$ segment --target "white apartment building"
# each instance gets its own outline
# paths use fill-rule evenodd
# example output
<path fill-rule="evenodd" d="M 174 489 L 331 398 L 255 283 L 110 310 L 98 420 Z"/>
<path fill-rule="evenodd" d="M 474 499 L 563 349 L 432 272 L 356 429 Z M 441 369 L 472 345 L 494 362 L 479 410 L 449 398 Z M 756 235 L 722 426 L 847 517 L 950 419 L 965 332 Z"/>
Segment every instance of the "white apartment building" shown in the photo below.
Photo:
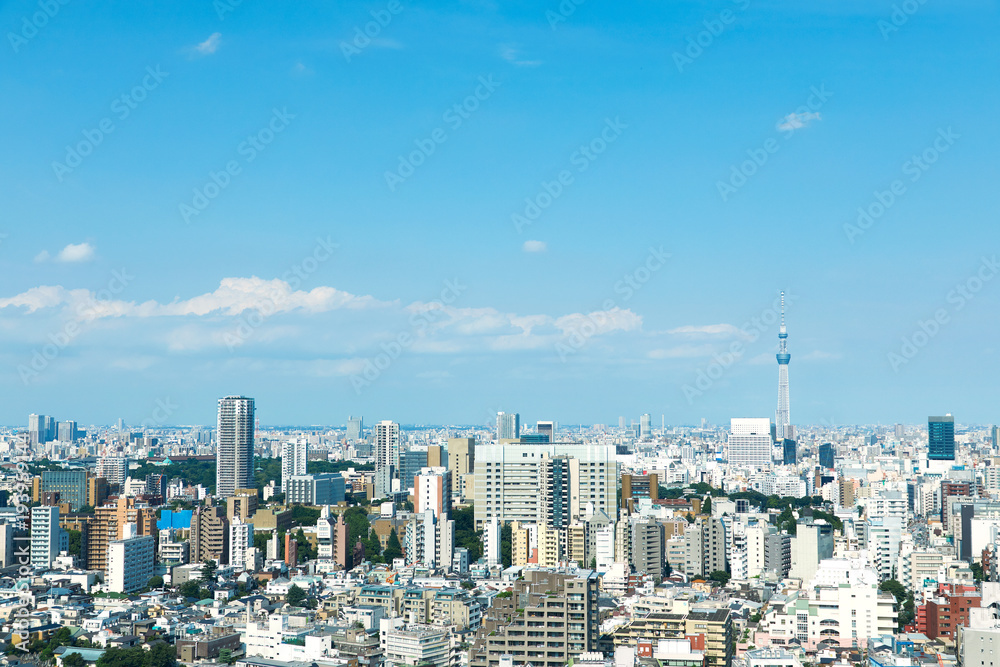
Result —
<path fill-rule="evenodd" d="M 418 515 L 428 510 L 432 511 L 436 519 L 446 518 L 450 510 L 451 496 L 450 484 L 452 476 L 446 467 L 424 467 L 414 478 L 414 494 L 415 498 L 414 509 Z"/>
<path fill-rule="evenodd" d="M 752 642 L 759 647 L 788 644 L 793 639 L 798 641 L 804 650 L 810 651 L 829 646 L 852 647 L 864 646 L 869 638 L 895 634 L 896 626 L 895 600 L 891 594 L 879 592 L 877 583 L 856 583 L 851 585 L 820 585 L 784 596 L 773 596 Z M 857 575 L 857 579 L 875 581 L 877 575 L 870 573 L 866 575 Z"/>
<path fill-rule="evenodd" d="M 484 554 L 487 559 L 487 565 L 491 567 L 501 565 L 500 540 L 501 531 L 498 518 L 494 516 L 491 520 L 486 523 L 484 530 Z"/>
<path fill-rule="evenodd" d="M 329 633 L 316 634 L 312 632 L 315 627 L 289 623 L 289 617 L 284 614 L 275 614 L 270 616 L 247 621 L 241 635 L 246 648 L 245 655 L 249 657 L 265 657 L 270 660 L 311 662 L 327 657 L 332 648 L 332 639 Z M 295 640 L 297 643 L 286 643 L 286 639 Z"/>
<path fill-rule="evenodd" d="M 375 463 L 376 469 L 380 469 L 386 466 L 399 466 L 400 438 L 400 428 L 398 424 L 388 420 L 384 420 L 374 425 L 374 441 Z"/>
<path fill-rule="evenodd" d="M 281 453 L 281 483 L 284 487 L 290 477 L 307 474 L 308 447 L 308 440 L 304 438 L 297 438 L 288 440 L 282 444 Z"/>
<path fill-rule="evenodd" d="M 252 557 L 251 564 L 248 568 L 247 564 L 249 552 L 254 546 L 253 538 L 254 532 L 254 527 L 252 523 L 243 523 L 238 516 L 234 516 L 233 520 L 229 527 L 229 564 L 235 568 L 240 569 L 252 569 Z"/>
<path fill-rule="evenodd" d="M 727 444 L 728 450 L 728 462 L 731 467 L 743 467 L 755 469 L 770 469 L 772 465 L 772 453 L 771 422 L 769 418 L 733 418 Z"/>
<path fill-rule="evenodd" d="M 583 444 L 578 443 L 518 444 L 501 444 L 477 445 L 475 467 L 475 516 L 478 529 L 496 515 L 500 522 L 549 523 L 555 487 L 561 488 L 559 498 L 565 498 L 567 506 L 560 508 L 563 527 L 584 519 L 589 504 L 611 517 L 618 517 L 617 495 L 618 470 L 614 445 Z M 569 457 L 563 463 L 556 457 Z M 558 473 L 558 478 L 549 478 Z"/>
<path fill-rule="evenodd" d="M 123 539 L 110 542 L 108 546 L 106 581 L 110 590 L 117 593 L 129 593 L 145 588 L 153 574 L 155 540 L 153 536 L 137 536 L 136 524 L 126 524 Z"/>
<path fill-rule="evenodd" d="M 438 519 L 430 509 L 420 514 L 414 514 L 406 525 L 404 538 L 407 565 L 420 565 L 450 569 L 453 563 L 455 522 L 444 518 Z"/>
<path fill-rule="evenodd" d="M 112 457 L 104 457 L 98 460 L 96 471 L 96 476 L 105 478 L 109 484 L 123 484 L 127 476 L 128 470 L 128 461 L 126 458 Z"/>
<path fill-rule="evenodd" d="M 30 562 L 32 567 L 39 568 L 46 568 L 50 567 L 60 551 L 68 546 L 68 537 L 59 525 L 59 508 L 52 506 L 31 507 L 30 552 Z"/>
<path fill-rule="evenodd" d="M 385 667 L 416 667 L 416 665 L 426 665 L 436 667 L 447 667 L 451 661 L 451 644 L 448 628 L 426 625 L 413 624 L 404 629 L 392 629 L 387 632 L 384 663 Z"/>

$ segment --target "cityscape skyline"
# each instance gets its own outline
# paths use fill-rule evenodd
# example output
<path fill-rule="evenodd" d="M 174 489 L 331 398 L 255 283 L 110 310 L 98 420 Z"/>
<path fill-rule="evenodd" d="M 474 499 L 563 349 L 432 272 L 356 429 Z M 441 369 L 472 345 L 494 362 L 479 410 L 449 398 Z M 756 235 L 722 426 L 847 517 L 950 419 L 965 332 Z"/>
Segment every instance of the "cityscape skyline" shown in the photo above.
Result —
<path fill-rule="evenodd" d="M 342 47 L 376 10 L 304 3 L 300 15 L 243 3 L 224 19 L 198 3 L 180 2 L 172 12 L 106 14 L 91 6 L 61 12 L 30 38 L 1 52 L 9 97 L 27 102 L 0 110 L 1 172 L 9 205 L 0 225 L 0 380 L 13 389 L 0 407 L 0 422 L 16 424 L 29 412 L 88 414 L 87 421 L 146 420 L 169 397 L 177 422 L 210 422 L 207 404 L 227 393 L 248 393 L 269 407 L 264 421 L 303 423 L 379 411 L 405 422 L 483 421 L 506 405 L 531 405 L 568 423 L 611 419 L 638 410 L 683 423 L 772 414 L 777 297 L 783 289 L 795 332 L 795 419 L 801 423 L 918 421 L 948 405 L 977 423 L 995 420 L 990 392 L 1000 355 L 991 334 L 997 305 L 993 179 L 995 30 L 968 5 L 925 6 L 903 26 L 892 25 L 892 8 L 852 0 L 801 7 L 738 1 L 712 8 L 695 3 L 635 7 L 585 6 L 552 24 L 543 7 L 484 3 L 407 7 L 384 28 L 384 41 L 347 54 Z M 0 21 L 15 37 L 37 7 L 16 1 L 0 7 Z M 718 36 L 703 32 L 724 9 L 735 13 Z"/>

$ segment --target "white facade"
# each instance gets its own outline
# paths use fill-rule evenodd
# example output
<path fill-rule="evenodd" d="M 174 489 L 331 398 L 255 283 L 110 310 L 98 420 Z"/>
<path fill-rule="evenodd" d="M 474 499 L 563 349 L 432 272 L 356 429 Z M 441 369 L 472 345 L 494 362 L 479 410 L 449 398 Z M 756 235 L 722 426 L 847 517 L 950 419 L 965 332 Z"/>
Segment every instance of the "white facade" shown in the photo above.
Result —
<path fill-rule="evenodd" d="M 97 477 L 102 477 L 106 479 L 109 484 L 121 484 L 125 481 L 128 470 L 128 460 L 125 458 L 111 457 L 105 457 L 98 460 L 96 472 Z"/>
<path fill-rule="evenodd" d="M 544 491 L 548 486 L 544 470 L 553 468 L 548 464 L 557 456 L 569 456 L 569 488 L 567 525 L 584 519 L 589 504 L 611 517 L 618 517 L 617 492 L 618 470 L 614 445 L 567 443 L 550 444 L 494 444 L 477 446 L 475 468 L 475 515 L 477 528 L 481 528 L 492 516 L 497 516 L 501 523 L 516 521 L 527 523 L 539 523 L 545 520 L 545 507 L 550 498 L 546 498 Z"/>
<path fill-rule="evenodd" d="M 106 581 L 110 590 L 117 593 L 129 593 L 145 588 L 153 574 L 155 539 L 151 536 L 136 536 L 110 542 L 108 548 Z"/>
<path fill-rule="evenodd" d="M 425 467 L 414 477 L 415 512 L 419 514 L 429 510 L 433 512 L 437 519 L 446 518 L 450 507 L 451 494 L 450 485 L 451 475 L 446 467 Z"/>
<path fill-rule="evenodd" d="M 254 527 L 252 523 L 243 523 L 236 515 L 229 527 L 229 564 L 235 568 L 240 569 L 247 569 L 247 562 L 249 551 L 254 545 L 253 539 Z M 252 557 L 251 564 L 250 568 L 252 568 Z"/>
<path fill-rule="evenodd" d="M 62 530 L 59 525 L 59 508 L 53 506 L 31 507 L 30 554 L 31 567 L 42 568 L 50 567 L 59 554 Z"/>
<path fill-rule="evenodd" d="M 282 444 L 281 457 L 282 468 L 281 477 L 281 483 L 284 487 L 290 477 L 294 476 L 307 474 L 308 445 L 308 440 L 304 438 L 297 438 L 288 440 Z"/>
<path fill-rule="evenodd" d="M 238 396 L 229 396 L 218 400 L 217 459 L 217 474 L 216 493 L 219 498 L 226 498 L 235 494 L 236 489 L 255 488 L 254 471 L 254 423 L 255 407 L 253 398 Z"/>
<path fill-rule="evenodd" d="M 488 566 L 493 567 L 501 564 L 500 543 L 500 527 L 498 518 L 494 516 L 491 520 L 487 522 L 484 531 L 484 555 L 486 556 Z"/>
<path fill-rule="evenodd" d="M 399 424 L 388 420 L 384 420 L 374 425 L 374 440 L 375 462 L 376 470 L 388 465 L 399 467 L 400 435 Z"/>
<path fill-rule="evenodd" d="M 732 418 L 728 441 L 728 461 L 731 467 L 744 467 L 758 469 L 769 469 L 772 464 L 772 452 L 771 423 L 769 418 Z"/>
<path fill-rule="evenodd" d="M 437 667 L 444 667 L 451 662 L 451 645 L 448 628 L 412 624 L 405 629 L 389 630 L 386 637 L 385 658 L 385 667 L 395 667 L 423 665 L 433 665 Z"/>

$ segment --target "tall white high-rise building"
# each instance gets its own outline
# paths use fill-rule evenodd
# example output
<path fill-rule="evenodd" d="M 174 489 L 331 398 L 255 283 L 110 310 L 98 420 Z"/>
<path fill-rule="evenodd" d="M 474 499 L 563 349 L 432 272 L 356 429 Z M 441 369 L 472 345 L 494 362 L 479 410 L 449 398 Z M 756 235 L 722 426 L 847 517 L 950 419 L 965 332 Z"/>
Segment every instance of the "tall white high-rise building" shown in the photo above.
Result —
<path fill-rule="evenodd" d="M 52 506 L 31 507 L 30 554 L 31 567 L 49 567 L 59 554 L 65 540 L 61 539 L 64 533 L 59 524 L 59 508 Z"/>
<path fill-rule="evenodd" d="M 496 566 L 501 564 L 500 540 L 500 526 L 498 517 L 494 516 L 486 523 L 484 530 L 484 554 L 487 560 L 487 565 L 491 567 Z"/>
<path fill-rule="evenodd" d="M 520 436 L 520 417 L 518 413 L 513 413 L 499 412 L 497 416 L 497 439 L 518 439 Z"/>
<path fill-rule="evenodd" d="M 770 420 L 766 418 L 732 418 L 731 423 L 731 428 L 728 440 L 728 461 L 730 466 L 759 468 L 770 468 L 772 463 L 772 441 L 770 427 Z"/>
<path fill-rule="evenodd" d="M 297 438 L 288 440 L 283 443 L 281 452 L 282 464 L 282 471 L 281 482 L 283 487 L 292 476 L 307 474 L 308 442 L 307 438 Z"/>
<path fill-rule="evenodd" d="M 255 487 L 254 476 L 254 422 L 255 410 L 254 399 L 241 396 L 229 396 L 218 400 L 217 457 L 217 472 L 216 495 L 222 499 L 235 494 L 236 489 Z"/>
<path fill-rule="evenodd" d="M 254 527 L 252 523 L 243 523 L 238 516 L 234 516 L 233 520 L 229 527 L 229 564 L 238 569 L 247 567 L 246 565 L 248 553 L 254 546 L 253 538 L 254 532 Z"/>
<path fill-rule="evenodd" d="M 389 420 L 382 420 L 374 426 L 375 465 L 377 470 L 386 466 L 395 466 L 398 471 L 399 464 L 400 438 L 400 429 L 398 424 Z"/>
<path fill-rule="evenodd" d="M 446 467 L 424 467 L 414 478 L 415 513 L 420 514 L 426 511 L 432 511 L 436 519 L 447 518 L 450 509 L 451 497 L 451 475 Z"/>

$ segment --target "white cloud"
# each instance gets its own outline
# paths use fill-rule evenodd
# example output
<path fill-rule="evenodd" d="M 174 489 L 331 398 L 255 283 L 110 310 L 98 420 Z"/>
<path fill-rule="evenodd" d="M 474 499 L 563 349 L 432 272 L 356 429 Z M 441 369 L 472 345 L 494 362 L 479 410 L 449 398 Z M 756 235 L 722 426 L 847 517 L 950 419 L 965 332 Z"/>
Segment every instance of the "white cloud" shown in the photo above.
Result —
<path fill-rule="evenodd" d="M 294 76 L 307 76 L 313 74 L 313 70 L 309 68 L 301 62 L 298 62 L 292 67 L 291 72 Z"/>
<path fill-rule="evenodd" d="M 793 131 L 807 127 L 812 120 L 821 120 L 821 115 L 817 112 L 808 112 L 798 113 L 794 112 L 787 115 L 780 120 L 776 126 L 779 131 Z"/>
<path fill-rule="evenodd" d="M 652 359 L 696 358 L 710 356 L 717 350 L 711 345 L 682 345 L 671 348 L 651 350 L 647 356 Z"/>
<path fill-rule="evenodd" d="M 713 325 L 687 325 L 667 330 L 666 334 L 677 335 L 692 337 L 721 336 L 726 337 L 743 337 L 744 335 L 738 327 L 730 324 L 715 324 Z"/>
<path fill-rule="evenodd" d="M 547 245 L 544 241 L 529 240 L 524 242 L 522 249 L 524 252 L 533 253 L 539 253 L 547 251 Z"/>
<path fill-rule="evenodd" d="M 50 258 L 50 254 L 47 250 L 43 250 L 34 257 L 34 261 L 37 263 L 41 263 L 46 261 Z"/>
<path fill-rule="evenodd" d="M 370 46 L 377 48 L 382 48 L 396 50 L 400 50 L 404 48 L 404 45 L 400 42 L 394 39 L 384 38 L 376 38 L 371 41 Z"/>
<path fill-rule="evenodd" d="M 66 246 L 60 251 L 56 257 L 56 261 L 67 263 L 74 263 L 90 261 L 94 258 L 95 252 L 95 248 L 87 242 L 76 244 L 70 244 Z"/>
<path fill-rule="evenodd" d="M 516 45 L 510 44 L 501 44 L 499 51 L 500 57 L 511 64 L 522 67 L 535 67 L 541 65 L 543 61 L 537 60 L 526 60 L 521 58 L 520 50 Z"/>
<path fill-rule="evenodd" d="M 221 33 L 215 32 L 209 36 L 206 40 L 193 47 L 192 50 L 195 54 L 203 56 L 213 54 L 219 49 L 221 38 Z"/>
<path fill-rule="evenodd" d="M 827 352 L 816 350 L 798 357 L 800 361 L 830 361 L 842 358 L 841 354 Z"/>

